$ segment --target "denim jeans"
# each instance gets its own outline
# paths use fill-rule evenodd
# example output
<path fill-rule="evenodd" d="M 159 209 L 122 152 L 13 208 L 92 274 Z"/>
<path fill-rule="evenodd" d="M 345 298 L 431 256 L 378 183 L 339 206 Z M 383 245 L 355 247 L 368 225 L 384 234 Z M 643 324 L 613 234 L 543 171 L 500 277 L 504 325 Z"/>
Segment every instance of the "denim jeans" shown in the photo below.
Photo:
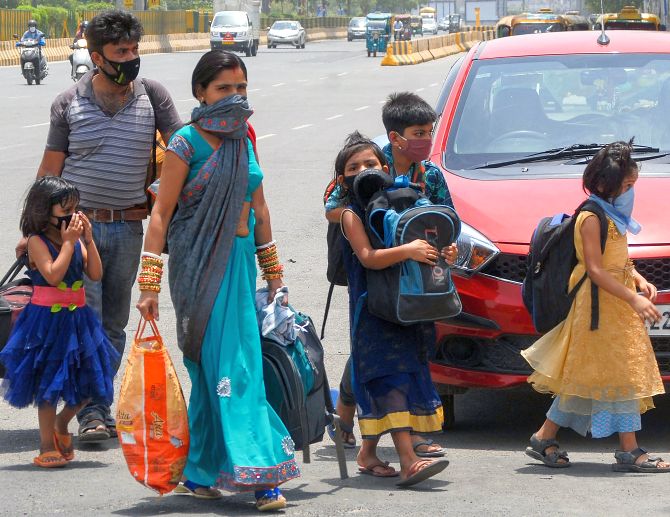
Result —
<path fill-rule="evenodd" d="M 143 239 L 143 230 L 142 221 L 120 221 L 108 223 L 92 222 L 94 240 L 99 251 L 103 267 L 102 281 L 94 282 L 85 276 L 86 302 L 100 317 L 103 328 L 115 348 L 122 357 L 125 348 L 126 338 L 125 328 L 129 319 L 132 291 L 139 265 Z M 104 420 L 108 425 L 113 425 L 114 421 L 109 407 L 102 401 L 93 400 L 77 414 L 79 422 L 96 419 Z M 115 374 L 120 366 L 120 362 L 113 367 Z"/>

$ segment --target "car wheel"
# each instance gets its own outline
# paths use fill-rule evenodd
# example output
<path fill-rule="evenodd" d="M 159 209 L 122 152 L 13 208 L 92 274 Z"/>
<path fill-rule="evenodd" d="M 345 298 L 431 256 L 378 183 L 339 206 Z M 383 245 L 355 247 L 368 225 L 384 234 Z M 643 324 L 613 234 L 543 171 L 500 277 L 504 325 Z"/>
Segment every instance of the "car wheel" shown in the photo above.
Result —
<path fill-rule="evenodd" d="M 26 79 L 28 85 L 32 85 L 33 84 L 33 80 L 32 76 L 29 75 Z"/>
<path fill-rule="evenodd" d="M 258 46 L 256 42 L 254 42 L 252 48 L 251 55 L 255 57 L 257 54 L 258 50 Z"/>
<path fill-rule="evenodd" d="M 41 79 L 39 75 L 39 74 L 35 76 L 35 83 L 36 85 L 40 85 L 41 83 Z"/>
<path fill-rule="evenodd" d="M 246 48 L 245 49 L 245 53 L 246 57 L 251 57 L 252 53 L 252 48 L 253 44 L 247 44 Z"/>
<path fill-rule="evenodd" d="M 354 39 L 352 37 L 348 37 L 347 40 L 349 42 L 350 42 Z"/>
<path fill-rule="evenodd" d="M 441 399 L 443 407 L 444 420 L 443 425 L 443 430 L 447 430 L 453 428 L 455 424 L 455 412 L 454 407 L 455 395 L 451 394 L 441 395 Z"/>

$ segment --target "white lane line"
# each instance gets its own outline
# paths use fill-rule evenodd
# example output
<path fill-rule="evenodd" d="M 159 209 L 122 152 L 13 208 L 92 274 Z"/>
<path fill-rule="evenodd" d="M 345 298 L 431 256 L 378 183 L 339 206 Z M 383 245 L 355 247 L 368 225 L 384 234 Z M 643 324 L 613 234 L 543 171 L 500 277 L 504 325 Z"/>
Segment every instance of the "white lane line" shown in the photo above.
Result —
<path fill-rule="evenodd" d="M 258 141 L 275 136 L 277 135 L 275 134 L 268 134 L 257 137 L 256 140 Z"/>
<path fill-rule="evenodd" d="M 348 74 L 348 72 L 340 72 L 342 73 L 338 73 L 337 76 L 344 76 Z"/>
<path fill-rule="evenodd" d="M 378 101 L 378 104 L 384 104 L 387 102 L 384 100 L 380 100 L 382 101 Z"/>
<path fill-rule="evenodd" d="M 300 83 L 308 82 L 308 80 L 306 79 L 298 79 L 297 82 L 302 82 Z"/>
<path fill-rule="evenodd" d="M 6 98 L 9 99 L 16 100 L 19 99 L 30 98 L 30 96 L 26 96 L 28 95 L 24 96 L 10 96 Z"/>
<path fill-rule="evenodd" d="M 362 111 L 369 108 L 369 106 L 367 105 L 363 106 L 353 109 L 355 110 L 353 111 Z"/>
<path fill-rule="evenodd" d="M 277 83 L 272 85 L 272 87 L 277 87 L 285 85 L 285 83 L 281 82 L 282 83 Z"/>
<path fill-rule="evenodd" d="M 197 100 L 193 98 L 189 98 L 187 99 L 178 99 L 177 102 L 194 102 Z"/>
<path fill-rule="evenodd" d="M 22 128 L 33 128 L 37 127 L 46 126 L 50 124 L 50 122 L 44 122 L 46 123 L 42 123 L 30 125 L 22 126 Z"/>
<path fill-rule="evenodd" d="M 418 93 L 419 92 L 421 92 L 425 90 L 425 88 L 421 87 L 423 88 L 418 88 L 414 91 Z"/>
<path fill-rule="evenodd" d="M 298 130 L 306 128 L 313 126 L 313 124 L 305 124 L 291 128 L 294 130 Z"/>
<path fill-rule="evenodd" d="M 324 119 L 328 121 L 343 117 L 343 114 L 338 114 L 333 116 Z"/>
<path fill-rule="evenodd" d="M 322 77 L 320 77 L 319 80 L 324 80 L 329 78 L 326 76 Z"/>
<path fill-rule="evenodd" d="M 256 92 L 261 91 L 261 88 L 257 88 L 253 89 L 248 89 L 247 92 Z"/>
<path fill-rule="evenodd" d="M 430 87 L 434 87 L 438 86 L 438 83 L 433 83 L 428 86 Z"/>

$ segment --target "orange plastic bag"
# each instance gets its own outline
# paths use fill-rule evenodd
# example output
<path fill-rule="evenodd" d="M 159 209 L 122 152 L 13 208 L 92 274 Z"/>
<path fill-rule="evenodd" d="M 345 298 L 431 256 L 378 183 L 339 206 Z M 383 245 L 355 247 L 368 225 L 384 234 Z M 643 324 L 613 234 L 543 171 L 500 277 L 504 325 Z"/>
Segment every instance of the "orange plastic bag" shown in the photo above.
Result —
<path fill-rule="evenodd" d="M 118 399 L 117 420 L 117 429 L 123 452 L 131 475 L 140 483 L 162 494 L 172 491 L 179 482 L 185 465 L 189 447 L 188 417 L 184 397 L 172 362 L 154 321 L 141 319 L 128 359 Z M 152 335 L 143 337 L 148 322 Z"/>

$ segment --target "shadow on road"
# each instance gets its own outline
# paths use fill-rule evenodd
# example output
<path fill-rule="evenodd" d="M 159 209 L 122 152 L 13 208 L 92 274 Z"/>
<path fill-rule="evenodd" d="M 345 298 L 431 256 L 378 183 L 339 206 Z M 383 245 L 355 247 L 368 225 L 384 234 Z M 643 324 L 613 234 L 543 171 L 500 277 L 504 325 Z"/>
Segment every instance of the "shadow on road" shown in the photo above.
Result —
<path fill-rule="evenodd" d="M 13 465 L 0 466 L 0 471 L 13 471 L 18 472 L 33 471 L 35 472 L 48 470 L 51 471 L 66 472 L 70 470 L 95 469 L 106 468 L 111 464 L 97 461 L 79 461 L 75 460 L 67 464 L 67 466 L 63 468 L 44 469 L 31 463 L 25 463 Z"/>

